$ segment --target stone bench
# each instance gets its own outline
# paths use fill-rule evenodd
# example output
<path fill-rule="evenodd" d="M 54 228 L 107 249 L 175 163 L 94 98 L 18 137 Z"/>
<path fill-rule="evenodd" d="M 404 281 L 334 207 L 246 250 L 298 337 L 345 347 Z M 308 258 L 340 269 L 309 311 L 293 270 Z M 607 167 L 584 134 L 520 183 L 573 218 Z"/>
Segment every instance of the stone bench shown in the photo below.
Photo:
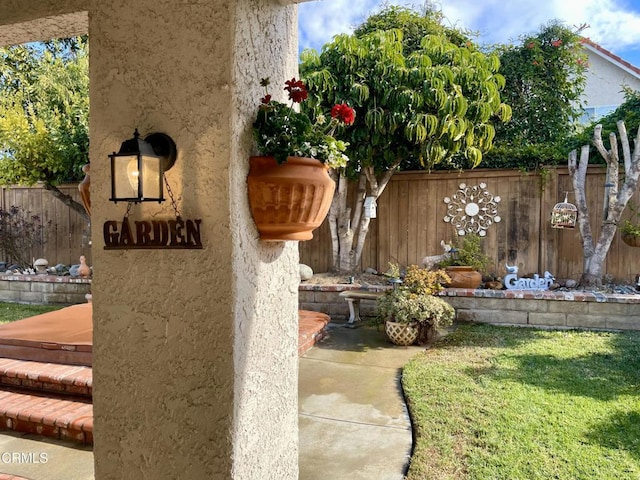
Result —
<path fill-rule="evenodd" d="M 348 322 L 348 324 L 353 324 L 361 321 L 360 314 L 360 301 L 365 300 L 371 300 L 376 301 L 385 293 L 381 292 L 377 292 L 362 290 L 347 290 L 340 293 L 339 296 L 348 302 L 350 315 Z"/>

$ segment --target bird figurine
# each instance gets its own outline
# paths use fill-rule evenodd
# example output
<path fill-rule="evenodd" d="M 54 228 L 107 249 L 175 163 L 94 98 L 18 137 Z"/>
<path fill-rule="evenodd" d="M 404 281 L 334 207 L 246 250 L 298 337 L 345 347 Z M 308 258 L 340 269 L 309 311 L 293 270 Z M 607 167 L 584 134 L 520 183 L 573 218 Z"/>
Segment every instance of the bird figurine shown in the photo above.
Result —
<path fill-rule="evenodd" d="M 84 255 L 80 256 L 80 265 L 78 269 L 78 275 L 81 277 L 86 278 L 90 276 L 91 275 L 91 271 L 90 267 L 86 264 L 86 259 Z"/>
<path fill-rule="evenodd" d="M 511 266 L 505 263 L 505 268 L 508 274 L 517 274 L 518 272 L 518 267 L 517 265 Z"/>

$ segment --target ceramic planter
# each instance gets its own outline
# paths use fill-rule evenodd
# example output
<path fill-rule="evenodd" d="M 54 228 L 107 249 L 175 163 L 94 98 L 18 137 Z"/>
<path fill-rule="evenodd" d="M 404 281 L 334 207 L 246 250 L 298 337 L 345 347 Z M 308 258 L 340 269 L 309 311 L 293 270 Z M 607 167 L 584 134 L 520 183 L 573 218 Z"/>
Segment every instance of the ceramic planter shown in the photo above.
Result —
<path fill-rule="evenodd" d="M 401 346 L 408 346 L 414 344 L 417 340 L 420 332 L 420 328 L 418 324 L 414 325 L 407 323 L 400 323 L 389 321 L 385 321 L 385 332 L 393 344 Z"/>
<path fill-rule="evenodd" d="M 330 208 L 335 188 L 335 182 L 329 177 L 328 168 L 321 162 L 312 158 L 290 157 L 284 164 L 278 164 L 273 157 L 258 156 L 250 158 L 250 172 L 247 180 L 249 200 L 252 215 L 262 240 L 269 241 L 295 240 L 300 241 L 310 240 L 313 236 L 312 231 L 322 224 Z"/>

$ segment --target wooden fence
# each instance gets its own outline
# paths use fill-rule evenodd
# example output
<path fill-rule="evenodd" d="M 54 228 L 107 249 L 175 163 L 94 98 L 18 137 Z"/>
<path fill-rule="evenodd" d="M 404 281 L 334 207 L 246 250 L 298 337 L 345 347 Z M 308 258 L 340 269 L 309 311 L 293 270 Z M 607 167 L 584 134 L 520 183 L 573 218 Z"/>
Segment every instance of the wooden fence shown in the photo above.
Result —
<path fill-rule="evenodd" d="M 576 203 L 567 167 L 552 167 L 545 170 L 543 175 L 512 170 L 498 170 L 482 169 L 450 173 L 440 172 L 400 172 L 394 175 L 378 202 L 377 218 L 373 219 L 361 263 L 362 268 L 372 267 L 379 271 L 387 270 L 388 262 L 396 262 L 402 265 L 419 264 L 424 256 L 442 254 L 441 240 L 449 241 L 456 236 L 452 225 L 444 221 L 448 209 L 443 198 L 452 197 L 462 184 L 473 186 L 483 183 L 492 195 L 500 198 L 497 209 L 500 220 L 489 227 L 483 243 L 484 250 L 494 262 L 488 270 L 503 276 L 505 263 L 518 265 L 520 274 L 550 272 L 558 278 L 578 278 L 582 272 L 582 248 L 578 229 L 570 230 L 553 229 L 550 224 L 550 214 L 555 204 L 564 200 L 565 192 L 569 192 L 569 202 Z M 607 258 L 604 273 L 612 275 L 617 281 L 632 282 L 640 269 L 640 249 L 626 246 L 617 232 Z M 326 222 L 314 235 L 314 240 L 300 243 L 301 262 L 309 265 L 317 272 L 329 271 L 331 266 L 331 240 Z M 604 167 L 592 166 L 588 171 L 586 190 L 594 234 L 598 236 L 603 213 L 605 171 Z M 632 201 L 640 205 L 637 194 Z M 624 219 L 630 214 L 627 208 Z"/>
<path fill-rule="evenodd" d="M 440 172 L 402 172 L 395 174 L 378 202 L 377 218 L 373 220 L 362 258 L 361 268 L 371 267 L 381 271 L 386 270 L 389 261 L 404 265 L 419 264 L 424 256 L 442 253 L 440 240 L 450 241 L 455 235 L 452 225 L 443 220 L 448 210 L 443 198 L 452 196 L 463 185 L 474 186 L 483 183 L 494 197 L 500 197 L 497 209 L 500 220 L 489 227 L 482 246 L 493 261 L 490 271 L 503 276 L 505 263 L 518 265 L 521 274 L 551 272 L 558 278 L 578 278 L 582 272 L 582 249 L 578 230 L 558 230 L 550 227 L 550 213 L 555 204 L 563 200 L 568 190 L 570 202 L 575 203 L 567 167 L 549 167 L 544 175 L 508 170 L 482 169 L 450 173 Z M 31 258 L 46 257 L 50 263 L 76 264 L 81 254 L 91 263 L 91 255 L 89 227 L 82 217 L 54 198 L 50 192 L 38 187 L 2 188 L 0 206 L 5 209 L 13 205 L 19 206 L 51 222 L 45 245 L 31 252 Z M 604 271 L 619 281 L 632 282 L 640 271 L 640 248 L 627 247 L 617 233 L 609 251 Z M 327 223 L 314 233 L 313 240 L 299 243 L 301 262 L 309 265 L 317 272 L 329 271 L 331 264 L 331 242 Z M 590 166 L 587 178 L 587 194 L 594 234 L 598 234 L 603 212 L 605 168 Z M 77 185 L 64 185 L 61 190 L 79 200 Z M 633 201 L 640 205 L 640 197 L 637 193 Z M 627 208 L 624 219 L 631 214 Z"/>
<path fill-rule="evenodd" d="M 48 225 L 43 231 L 44 245 L 32 248 L 27 257 L 32 259 L 46 258 L 51 266 L 60 263 L 67 265 L 78 264 L 80 255 L 85 255 L 89 264 L 91 264 L 90 232 L 89 226 L 83 217 L 65 205 L 42 187 L 36 186 L 32 187 L 5 187 L 1 188 L 0 206 L 4 211 L 13 206 L 18 206 L 31 215 L 36 215 L 40 217 L 43 225 Z M 77 184 L 61 185 L 59 189 L 64 193 L 72 196 L 75 200 L 80 201 Z M 9 261 L 7 257 L 1 257 L 1 261 Z"/>

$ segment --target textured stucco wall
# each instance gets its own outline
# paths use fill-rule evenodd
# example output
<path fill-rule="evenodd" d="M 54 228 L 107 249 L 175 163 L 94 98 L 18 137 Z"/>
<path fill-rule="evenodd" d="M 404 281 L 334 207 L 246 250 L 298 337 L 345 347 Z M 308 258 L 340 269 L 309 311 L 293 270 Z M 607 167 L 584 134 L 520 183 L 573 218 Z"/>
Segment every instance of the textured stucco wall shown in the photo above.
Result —
<path fill-rule="evenodd" d="M 235 203 L 231 210 L 231 222 L 235 245 L 241 249 L 236 254 L 234 269 L 238 278 L 236 305 L 237 322 L 235 326 L 235 361 L 236 365 L 234 427 L 234 465 L 233 478 L 252 479 L 298 479 L 297 352 L 297 293 L 299 281 L 297 242 L 256 245 L 254 228 L 246 229 L 249 212 L 246 189 L 246 176 L 248 172 L 247 152 L 251 151 L 252 143 L 250 131 L 259 100 L 265 94 L 259 84 L 260 78 L 271 77 L 271 93 L 285 102 L 284 81 L 297 74 L 297 7 L 284 8 L 275 1 L 237 1 L 236 18 L 243 20 L 235 23 L 234 65 L 235 71 L 233 103 L 234 117 L 234 142 L 245 147 L 232 152 L 231 195 Z M 255 435 L 258 425 L 263 430 L 261 435 Z"/>
<path fill-rule="evenodd" d="M 248 210 L 245 179 L 252 145 L 249 127 L 259 98 L 258 70 L 264 70 L 263 75 L 282 74 L 296 64 L 293 46 L 295 9 L 272 2 L 219 0 L 183 3 L 166 0 L 95 2 L 90 11 L 91 63 L 91 133 L 94 272 L 94 390 L 96 474 L 98 478 L 238 478 L 297 478 L 297 398 L 296 245 L 260 245 Z M 177 163 L 167 175 L 184 218 L 202 218 L 203 251 L 104 251 L 99 231 L 103 221 L 122 218 L 126 205 L 108 203 L 108 156 L 137 126 L 143 134 L 162 130 L 175 140 L 179 153 Z M 167 218 L 173 215 L 169 204 L 135 206 L 133 218 Z M 261 52 L 270 44 L 270 57 Z"/>
<path fill-rule="evenodd" d="M 88 20 L 87 15 L 88 0 L 1 0 L 0 5 L 0 45 L 10 45 L 53 38 L 65 37 L 87 33 Z"/>
<path fill-rule="evenodd" d="M 297 72 L 296 10 L 277 0 L 213 0 L 201 2 L 176 2 L 169 0 L 103 1 L 14 0 L 0 3 L 0 40 L 6 44 L 42 39 L 52 35 L 84 33 L 88 17 L 91 42 L 90 72 L 93 254 L 94 348 L 94 449 L 97 479 L 231 478 L 238 479 L 297 479 L 297 304 L 298 264 L 297 244 L 260 244 L 247 204 L 245 179 L 252 147 L 250 128 L 261 93 L 259 78 L 269 76 L 277 86 Z M 121 220 L 127 206 L 109 203 L 108 156 L 138 127 L 143 135 L 156 131 L 167 133 L 176 141 L 179 153 L 177 163 L 167 175 L 184 218 L 202 219 L 203 250 L 103 250 L 102 225 L 106 220 Z M 165 219 L 174 215 L 168 203 L 134 206 L 130 219 Z"/>

